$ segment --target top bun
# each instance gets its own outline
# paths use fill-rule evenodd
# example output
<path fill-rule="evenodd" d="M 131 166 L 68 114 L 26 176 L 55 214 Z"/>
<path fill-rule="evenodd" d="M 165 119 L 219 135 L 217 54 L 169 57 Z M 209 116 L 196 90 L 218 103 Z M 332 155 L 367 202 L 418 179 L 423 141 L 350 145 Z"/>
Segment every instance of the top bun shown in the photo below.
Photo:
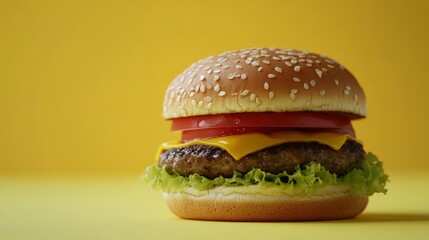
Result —
<path fill-rule="evenodd" d="M 254 112 L 295 112 L 302 111 L 344 113 L 351 118 L 361 118 L 366 116 L 365 94 L 354 76 L 340 64 L 325 56 L 308 52 L 288 49 L 266 48 L 253 48 L 244 50 L 230 51 L 203 59 L 193 64 L 182 73 L 177 76 L 169 86 L 165 96 L 163 114 L 166 119 L 203 115 Z"/>

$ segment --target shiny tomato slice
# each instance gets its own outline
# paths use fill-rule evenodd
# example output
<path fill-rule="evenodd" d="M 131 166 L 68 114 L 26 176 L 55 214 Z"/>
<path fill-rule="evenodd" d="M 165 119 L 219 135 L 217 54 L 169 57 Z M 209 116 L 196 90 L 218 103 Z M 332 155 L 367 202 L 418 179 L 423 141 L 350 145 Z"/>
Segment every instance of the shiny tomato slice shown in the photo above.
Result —
<path fill-rule="evenodd" d="M 204 139 L 225 136 L 249 133 L 270 133 L 278 131 L 297 131 L 320 132 L 333 132 L 349 134 L 354 137 L 355 134 L 351 124 L 350 118 L 342 115 L 325 113 L 303 112 L 293 112 L 289 113 L 250 113 L 226 114 L 199 116 L 173 119 L 172 130 L 175 131 L 182 130 L 182 141 L 190 141 L 196 139 Z"/>
<path fill-rule="evenodd" d="M 182 130 L 180 131 L 199 129 L 215 128 L 246 127 L 276 127 L 299 128 L 342 128 L 350 126 L 350 118 L 342 115 L 325 113 L 305 112 L 289 112 L 285 113 L 247 113 L 225 114 L 197 116 L 173 119 L 172 128 L 173 131 Z"/>
<path fill-rule="evenodd" d="M 289 131 L 312 132 L 325 132 L 340 133 L 347 134 L 355 138 L 355 134 L 353 129 L 351 126 L 348 128 L 322 128 L 324 129 L 316 128 L 258 128 L 260 127 L 252 128 L 217 128 L 201 129 L 182 131 L 182 141 L 186 142 L 191 141 L 197 139 L 206 139 L 227 136 L 242 134 L 251 133 L 262 133 L 267 134 L 280 131 Z"/>

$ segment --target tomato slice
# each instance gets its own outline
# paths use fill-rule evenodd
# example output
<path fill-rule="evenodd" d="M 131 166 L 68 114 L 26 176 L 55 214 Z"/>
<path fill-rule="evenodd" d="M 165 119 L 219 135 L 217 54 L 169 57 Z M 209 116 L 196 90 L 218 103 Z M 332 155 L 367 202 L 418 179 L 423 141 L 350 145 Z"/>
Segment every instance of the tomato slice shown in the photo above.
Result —
<path fill-rule="evenodd" d="M 316 132 L 328 132 L 345 133 L 355 138 L 355 134 L 349 117 L 342 115 L 325 113 L 303 112 L 291 112 L 289 113 L 248 113 L 226 114 L 199 116 L 173 119 L 172 131 L 182 131 L 182 141 L 186 142 L 196 139 L 203 139 L 258 132 L 267 134 L 278 131 L 293 131 Z"/>
<path fill-rule="evenodd" d="M 267 134 L 279 131 L 290 131 L 313 132 L 327 132 L 340 133 L 347 134 L 355 138 L 355 134 L 353 128 L 349 127 L 350 128 L 322 128 L 324 129 L 316 128 L 258 128 L 260 127 L 252 128 L 219 128 L 199 129 L 183 131 L 182 134 L 182 141 L 186 142 L 191 141 L 197 139 L 206 139 L 218 137 L 228 136 L 241 134 L 252 133 L 262 133 Z"/>
<path fill-rule="evenodd" d="M 199 129 L 217 128 L 258 127 L 266 128 L 267 127 L 307 128 L 345 128 L 350 126 L 350 118 L 342 115 L 325 113 L 305 112 L 287 112 L 285 113 L 247 113 L 225 114 L 197 116 L 173 119 L 172 128 L 173 131 L 182 130 L 180 131 Z"/>

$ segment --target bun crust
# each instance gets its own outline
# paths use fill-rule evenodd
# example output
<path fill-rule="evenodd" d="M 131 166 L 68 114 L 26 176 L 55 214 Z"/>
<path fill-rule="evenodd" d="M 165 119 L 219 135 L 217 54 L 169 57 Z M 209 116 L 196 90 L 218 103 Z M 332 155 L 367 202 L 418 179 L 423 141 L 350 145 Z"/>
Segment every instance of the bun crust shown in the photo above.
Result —
<path fill-rule="evenodd" d="M 164 193 L 164 198 L 172 213 L 182 218 L 189 219 L 224 221 L 305 221 L 326 220 L 343 219 L 352 218 L 360 214 L 365 208 L 368 202 L 368 196 L 352 194 L 347 192 L 327 195 L 303 197 L 299 196 L 275 195 L 271 196 L 263 195 L 235 193 L 225 196 L 221 193 L 211 194 L 203 196 L 194 196 L 183 193 Z"/>
<path fill-rule="evenodd" d="M 293 112 L 297 111 L 334 112 L 346 113 L 353 118 L 365 117 L 367 112 L 364 93 L 360 85 L 351 73 L 341 65 L 333 60 L 322 55 L 298 50 L 267 48 L 256 48 L 227 52 L 198 61 L 176 77 L 168 88 L 165 96 L 163 112 L 165 118 L 169 119 L 183 117 L 214 114 L 253 112 Z"/>

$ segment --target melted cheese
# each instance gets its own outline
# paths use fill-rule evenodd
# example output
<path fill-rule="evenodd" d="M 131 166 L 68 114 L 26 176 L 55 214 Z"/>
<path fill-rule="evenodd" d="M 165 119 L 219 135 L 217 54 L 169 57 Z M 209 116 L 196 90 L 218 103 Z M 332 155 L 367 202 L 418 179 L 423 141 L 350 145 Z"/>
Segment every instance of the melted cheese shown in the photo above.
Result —
<path fill-rule="evenodd" d="M 160 144 L 156 158 L 158 160 L 161 153 L 166 150 L 177 148 L 182 148 L 193 145 L 204 145 L 218 147 L 227 151 L 234 159 L 238 160 L 251 153 L 270 147 L 285 143 L 298 142 L 316 142 L 327 145 L 338 151 L 348 139 L 353 139 L 352 137 L 346 134 L 330 133 L 315 133 L 293 132 L 274 132 L 276 133 L 268 134 L 254 133 L 228 136 L 209 139 L 200 139 L 184 143 L 178 140 Z"/>

